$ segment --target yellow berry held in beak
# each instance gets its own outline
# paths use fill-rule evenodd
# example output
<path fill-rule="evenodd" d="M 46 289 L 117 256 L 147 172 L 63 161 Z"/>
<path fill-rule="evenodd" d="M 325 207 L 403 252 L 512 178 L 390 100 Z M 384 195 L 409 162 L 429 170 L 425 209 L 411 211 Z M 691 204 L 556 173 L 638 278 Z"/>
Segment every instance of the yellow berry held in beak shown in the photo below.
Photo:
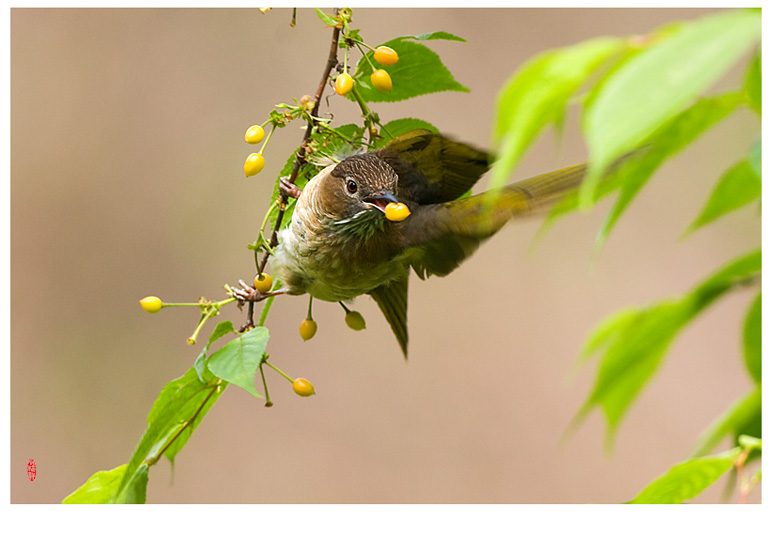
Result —
<path fill-rule="evenodd" d="M 383 91 L 390 92 L 392 88 L 392 81 L 389 74 L 383 69 L 378 69 L 373 72 L 370 78 L 372 84 L 377 90 Z"/>
<path fill-rule="evenodd" d="M 387 66 L 392 65 L 396 63 L 399 59 L 398 53 L 392 49 L 388 47 L 384 46 L 380 46 L 375 49 L 374 54 L 374 58 L 379 64 Z"/>
<path fill-rule="evenodd" d="M 244 167 L 244 171 L 247 177 L 253 176 L 258 174 L 262 170 L 265 165 L 265 160 L 263 156 L 259 153 L 253 153 L 248 156 L 245 162 Z"/>
<path fill-rule="evenodd" d="M 302 338 L 305 341 L 309 340 L 314 337 L 317 331 L 317 324 L 314 320 L 310 319 L 306 319 L 300 324 L 299 331 Z"/>
<path fill-rule="evenodd" d="M 264 129 L 259 125 L 253 125 L 246 130 L 245 137 L 245 141 L 250 144 L 257 144 L 263 140 L 265 135 Z"/>
<path fill-rule="evenodd" d="M 303 378 L 297 378 L 293 383 L 293 388 L 294 392 L 300 396 L 305 397 L 309 397 L 315 394 L 314 388 L 311 383 L 307 380 Z"/>
<path fill-rule="evenodd" d="M 262 293 L 266 293 L 270 291 L 272 286 L 272 280 L 271 276 L 266 273 L 263 273 L 256 276 L 254 280 L 254 286 L 258 291 Z"/>
<path fill-rule="evenodd" d="M 390 203 L 386 206 L 385 211 L 385 215 L 388 220 L 395 222 L 399 222 L 405 220 L 411 213 L 407 206 L 403 203 Z"/>
<path fill-rule="evenodd" d="M 164 306 L 160 298 L 153 296 L 149 296 L 140 300 L 140 304 L 143 309 L 147 312 L 153 314 L 159 312 Z"/>

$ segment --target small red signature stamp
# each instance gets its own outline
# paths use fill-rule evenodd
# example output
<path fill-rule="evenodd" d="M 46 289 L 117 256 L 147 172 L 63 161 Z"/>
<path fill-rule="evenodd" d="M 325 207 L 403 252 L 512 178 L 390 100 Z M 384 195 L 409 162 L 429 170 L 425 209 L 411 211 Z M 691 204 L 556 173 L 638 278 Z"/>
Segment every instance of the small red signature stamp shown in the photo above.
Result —
<path fill-rule="evenodd" d="M 32 458 L 30 458 L 27 464 L 27 474 L 30 481 L 34 481 L 36 478 L 36 474 L 37 472 L 35 460 Z"/>

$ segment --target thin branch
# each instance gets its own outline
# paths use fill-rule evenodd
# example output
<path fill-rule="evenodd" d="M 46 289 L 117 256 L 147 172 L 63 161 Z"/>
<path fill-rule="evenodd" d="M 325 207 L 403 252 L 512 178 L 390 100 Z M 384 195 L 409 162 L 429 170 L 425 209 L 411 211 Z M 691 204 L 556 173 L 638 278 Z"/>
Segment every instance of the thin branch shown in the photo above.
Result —
<path fill-rule="evenodd" d="M 323 72 L 323 74 L 314 98 L 314 107 L 310 115 L 314 117 L 318 116 L 319 107 L 324 90 L 332 70 L 338 62 L 337 53 L 340 28 L 335 27 L 332 34 L 329 56 Z M 307 144 L 310 139 L 313 130 L 315 126 L 315 122 L 311 119 L 308 123 L 302 143 L 296 155 L 294 166 L 288 181 L 294 185 L 301 167 L 306 163 L 305 157 Z M 277 246 L 278 242 L 278 234 L 283 218 L 288 198 L 286 194 L 280 193 L 280 208 L 276 219 L 270 242 L 270 248 Z M 263 272 L 271 253 L 266 252 L 260 264 L 259 273 Z M 339 10 L 337 8 L 334 13 L 337 15 Z"/>

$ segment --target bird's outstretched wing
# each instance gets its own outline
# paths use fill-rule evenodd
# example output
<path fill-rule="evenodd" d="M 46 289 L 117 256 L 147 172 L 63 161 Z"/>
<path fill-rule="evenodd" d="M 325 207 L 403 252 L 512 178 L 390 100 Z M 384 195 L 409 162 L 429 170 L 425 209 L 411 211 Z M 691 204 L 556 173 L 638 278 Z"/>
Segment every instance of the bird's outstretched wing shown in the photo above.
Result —
<path fill-rule="evenodd" d="M 444 203 L 418 206 L 408 219 L 404 221 L 402 231 L 403 247 L 410 250 L 409 261 L 421 278 L 431 275 L 445 276 L 457 267 L 465 259 L 472 254 L 482 241 L 495 233 L 511 218 L 541 212 L 579 186 L 585 174 L 586 165 L 579 164 L 532 177 L 504 187 L 488 208 L 486 204 L 486 193 Z"/>
<path fill-rule="evenodd" d="M 393 139 L 377 152 L 378 156 L 392 166 L 399 176 L 398 194 L 400 198 L 423 204 L 441 203 L 457 199 L 469 190 L 489 168 L 490 158 L 488 154 L 465 144 L 457 142 L 427 130 L 414 130 Z"/>

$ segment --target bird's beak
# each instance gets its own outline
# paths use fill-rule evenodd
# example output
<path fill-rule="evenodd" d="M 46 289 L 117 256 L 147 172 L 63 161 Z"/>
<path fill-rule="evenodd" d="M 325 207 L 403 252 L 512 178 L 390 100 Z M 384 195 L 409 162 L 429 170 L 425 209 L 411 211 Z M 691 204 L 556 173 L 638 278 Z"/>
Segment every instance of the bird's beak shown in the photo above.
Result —
<path fill-rule="evenodd" d="M 398 203 L 397 198 L 391 193 L 386 190 L 382 190 L 364 199 L 363 201 L 368 204 L 375 207 L 381 211 L 385 213 L 386 206 L 390 203 Z"/>

